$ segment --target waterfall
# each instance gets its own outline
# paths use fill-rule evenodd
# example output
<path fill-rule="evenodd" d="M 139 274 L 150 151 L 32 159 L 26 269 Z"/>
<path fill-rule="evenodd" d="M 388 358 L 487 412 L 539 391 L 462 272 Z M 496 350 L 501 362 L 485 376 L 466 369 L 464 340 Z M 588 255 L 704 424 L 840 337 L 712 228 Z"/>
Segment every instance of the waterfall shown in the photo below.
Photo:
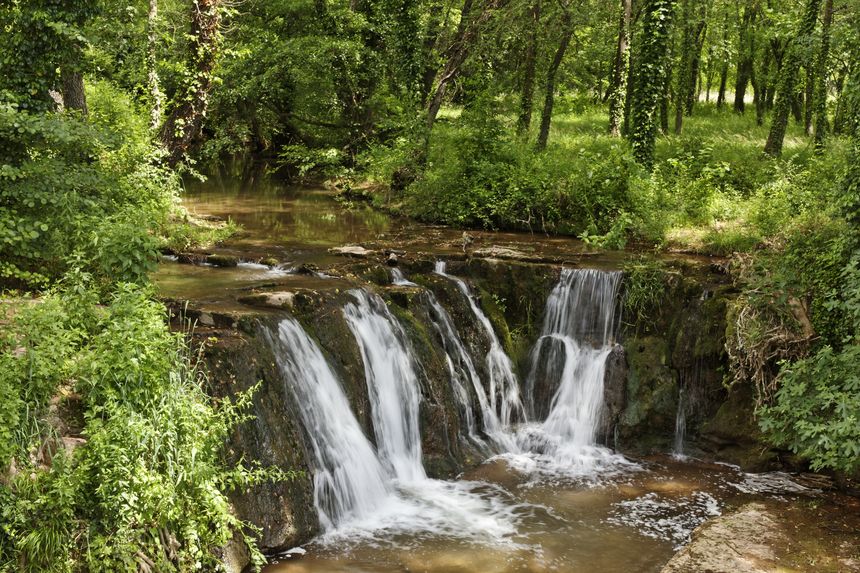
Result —
<path fill-rule="evenodd" d="M 313 453 L 314 471 L 314 504 L 324 530 L 331 530 L 350 520 L 365 518 L 372 514 L 392 491 L 384 469 L 351 410 L 343 389 L 317 346 L 293 318 L 283 318 L 275 331 L 265 331 L 276 357 L 285 384 L 294 398 Z"/>
<path fill-rule="evenodd" d="M 420 460 L 421 450 L 418 433 L 418 382 L 407 356 L 402 330 L 378 297 L 361 291 L 352 291 L 358 303 L 347 304 L 344 313 L 362 349 L 379 449 L 375 450 L 362 431 L 339 381 L 317 345 L 293 318 L 282 318 L 277 328 L 264 331 L 274 353 L 286 387 L 292 395 L 305 429 L 306 441 L 314 459 L 310 460 L 314 477 L 314 503 L 325 534 L 315 541 L 342 548 L 352 542 L 391 541 L 401 534 L 420 534 L 454 538 L 485 544 L 512 545 L 520 506 L 511 503 L 502 489 L 481 482 L 465 481 L 449 482 L 427 478 Z"/>
<path fill-rule="evenodd" d="M 426 291 L 429 302 L 431 320 L 442 341 L 446 355 L 446 360 L 455 394 L 461 410 L 464 414 L 468 436 L 472 442 L 484 450 L 488 450 L 487 445 L 478 434 L 469 387 L 473 390 L 479 404 L 483 425 L 483 432 L 492 442 L 496 453 L 516 450 L 516 443 L 492 407 L 473 362 L 450 316 L 432 292 Z"/>
<path fill-rule="evenodd" d="M 392 278 L 392 284 L 399 286 L 410 286 L 417 287 L 417 284 L 407 279 L 402 271 L 399 268 L 393 267 L 390 270 Z"/>
<path fill-rule="evenodd" d="M 679 390 L 678 405 L 676 415 L 673 455 L 676 459 L 684 459 L 684 443 L 686 431 L 686 408 L 683 385 Z"/>
<path fill-rule="evenodd" d="M 486 362 L 489 379 L 489 408 L 498 415 L 501 427 L 505 428 L 509 427 L 515 416 L 523 420 L 526 418 L 520 395 L 519 385 L 510 358 L 506 355 L 489 319 L 480 308 L 476 302 L 468 285 L 460 278 L 447 274 L 445 261 L 437 261 L 434 269 L 436 273 L 454 282 L 466 298 L 473 314 L 485 333 L 490 343 L 490 348 L 486 358 Z"/>
<path fill-rule="evenodd" d="M 356 303 L 349 303 L 342 309 L 350 329 L 358 342 L 364 366 L 378 451 L 382 460 L 398 479 L 406 481 L 418 481 L 426 478 L 421 459 L 421 447 L 418 418 L 420 397 L 418 380 L 402 328 L 392 315 L 382 299 L 363 290 L 356 289 L 349 292 L 356 299 Z"/>
<path fill-rule="evenodd" d="M 541 335 L 531 353 L 531 370 L 527 384 L 528 396 L 532 410 L 536 412 L 548 411 L 543 423 L 530 425 L 521 429 L 518 436 L 521 448 L 535 455 L 511 459 L 513 464 L 523 470 L 547 473 L 573 474 L 579 476 L 589 475 L 597 470 L 629 463 L 596 444 L 597 431 L 603 414 L 604 386 L 607 359 L 613 348 L 615 335 L 619 320 L 617 313 L 618 294 L 622 273 L 593 270 L 563 269 L 559 281 L 547 299 Z M 548 405 L 536 403 L 541 397 L 535 388 L 538 383 L 554 391 Z"/>

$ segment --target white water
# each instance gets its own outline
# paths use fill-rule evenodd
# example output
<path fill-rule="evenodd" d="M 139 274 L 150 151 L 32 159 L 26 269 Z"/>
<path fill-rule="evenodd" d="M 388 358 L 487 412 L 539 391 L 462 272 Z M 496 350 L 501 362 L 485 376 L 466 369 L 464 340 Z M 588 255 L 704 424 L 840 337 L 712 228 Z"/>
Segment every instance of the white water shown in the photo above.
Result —
<path fill-rule="evenodd" d="M 556 388 L 544 423 L 525 426 L 518 432 L 518 441 L 522 450 L 531 453 L 519 456 L 506 456 L 510 464 L 520 471 L 547 476 L 557 475 L 586 478 L 631 469 L 635 466 L 606 448 L 596 445 L 596 435 L 602 416 L 606 361 L 614 346 L 618 292 L 622 274 L 618 272 L 563 269 L 560 280 L 548 298 L 541 335 L 532 351 L 532 366 L 528 385 L 532 409 L 540 411 L 534 403 L 534 388 L 539 371 L 543 371 L 549 385 Z"/>
<path fill-rule="evenodd" d="M 314 456 L 314 503 L 324 530 L 330 531 L 350 521 L 364 519 L 373 514 L 393 490 L 376 454 L 350 409 L 349 403 L 337 379 L 317 346 L 294 319 L 286 318 L 280 321 L 276 332 L 266 331 L 282 374 L 284 383 L 294 396 Z"/>
<path fill-rule="evenodd" d="M 679 390 L 678 405 L 676 413 L 675 433 L 674 438 L 673 456 L 679 459 L 685 458 L 684 449 L 684 445 L 686 430 L 686 407 L 683 386 Z"/>
<path fill-rule="evenodd" d="M 469 302 L 471 311 L 484 331 L 490 343 L 490 348 L 486 358 L 486 362 L 489 379 L 489 408 L 496 413 L 502 428 L 509 428 L 515 417 L 525 421 L 526 417 L 522 403 L 518 381 L 513 369 L 513 365 L 510 359 L 505 353 L 488 317 L 482 311 L 476 302 L 468 285 L 460 278 L 447 274 L 445 261 L 437 261 L 434 269 L 436 273 L 453 281 Z"/>
<path fill-rule="evenodd" d="M 431 311 L 431 319 L 443 342 L 446 354 L 446 359 L 455 395 L 464 414 L 469 438 L 482 449 L 496 453 L 516 451 L 518 447 L 509 430 L 502 422 L 491 404 L 472 360 L 449 314 L 431 291 L 426 291 Z M 493 448 L 488 448 L 483 438 L 478 435 L 477 425 L 472 407 L 472 401 L 468 387 L 471 387 L 477 399 L 481 414 L 483 432 L 492 442 Z"/>
<path fill-rule="evenodd" d="M 359 345 L 364 366 L 378 451 L 383 461 L 397 479 L 408 481 L 418 481 L 426 478 L 421 459 L 421 447 L 418 416 L 420 399 L 419 384 L 411 356 L 404 342 L 406 338 L 399 324 L 393 317 L 382 299 L 363 290 L 353 290 L 349 293 L 356 299 L 356 303 L 348 303 L 343 310 L 349 326 Z"/>
<path fill-rule="evenodd" d="M 399 286 L 410 286 L 417 287 L 417 284 L 407 279 L 402 271 L 399 268 L 393 267 L 390 270 L 392 277 L 392 284 Z"/>
<path fill-rule="evenodd" d="M 400 534 L 422 535 L 462 539 L 484 544 L 514 545 L 510 537 L 516 533 L 517 514 L 523 507 L 509 502 L 510 496 L 496 486 L 470 481 L 449 482 L 427 478 L 420 461 L 420 441 L 406 443 L 400 437 L 416 438 L 411 429 L 418 424 L 417 411 L 411 403 L 418 388 L 393 388 L 404 400 L 398 414 L 390 404 L 381 405 L 385 416 L 392 416 L 401 420 L 386 420 L 374 429 L 386 452 L 378 454 L 362 431 L 339 382 L 316 344 L 293 318 L 284 318 L 276 331 L 267 332 L 285 383 L 295 398 L 314 458 L 315 505 L 325 533 L 317 543 L 342 545 L 365 540 L 385 542 Z M 355 312 L 361 332 L 368 342 L 380 343 L 401 332 L 389 312 L 378 307 L 373 296 L 356 290 L 358 302 L 350 312 Z M 384 380 L 386 376 L 405 375 L 408 380 L 417 382 L 411 363 L 396 356 L 397 369 L 370 367 L 368 383 L 375 393 L 400 385 L 397 380 Z M 388 348 L 394 354 L 405 352 L 404 344 L 400 343 Z M 364 362 L 374 361 L 377 357 L 368 355 Z M 389 326 L 380 326 L 376 321 L 388 322 Z M 382 403 L 374 402 L 374 409 Z"/>

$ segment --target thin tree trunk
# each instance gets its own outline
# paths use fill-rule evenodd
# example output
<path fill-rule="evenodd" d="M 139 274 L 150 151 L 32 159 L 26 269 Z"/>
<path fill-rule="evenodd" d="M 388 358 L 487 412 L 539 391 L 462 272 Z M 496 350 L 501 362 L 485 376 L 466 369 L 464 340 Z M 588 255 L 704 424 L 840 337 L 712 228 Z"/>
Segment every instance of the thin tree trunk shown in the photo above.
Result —
<path fill-rule="evenodd" d="M 609 92 L 610 96 L 610 103 L 609 114 L 610 118 L 609 131 L 610 135 L 617 137 L 620 135 L 620 128 L 624 117 L 625 97 L 624 87 L 628 79 L 630 64 L 630 27 L 632 12 L 632 0 L 621 0 L 622 11 L 619 20 L 619 29 L 615 64 L 611 87 Z"/>
<path fill-rule="evenodd" d="M 766 154 L 777 157 L 781 154 L 788 121 L 788 116 L 795 98 L 797 69 L 802 61 L 802 54 L 800 49 L 802 42 L 813 34 L 822 0 L 808 0 L 803 19 L 793 42 L 788 47 L 782 65 L 771 127 L 764 150 Z"/>
<path fill-rule="evenodd" d="M 691 55 L 691 61 L 689 71 L 690 76 L 690 81 L 686 95 L 685 104 L 685 115 L 689 116 L 692 115 L 694 107 L 699 98 L 701 90 L 701 76 L 700 72 L 701 60 L 701 54 L 703 49 L 707 28 L 706 13 L 701 13 L 701 17 L 694 30 L 692 41 L 692 45 L 693 51 Z M 701 9 L 705 10 L 708 5 L 703 3 Z"/>
<path fill-rule="evenodd" d="M 192 145 L 200 134 L 208 104 L 213 72 L 220 44 L 220 0 L 195 0 L 192 5 L 188 61 L 187 66 L 192 79 L 179 91 L 174 109 L 162 126 L 161 138 L 168 151 L 167 161 L 171 165 L 175 165 L 183 159 Z"/>
<path fill-rule="evenodd" d="M 483 25 L 490 20 L 495 10 L 501 5 L 504 0 L 487 0 L 481 12 L 476 18 L 467 20 L 472 7 L 472 0 L 464 0 L 463 15 L 456 34 L 451 46 L 447 51 L 448 57 L 444 67 L 436 83 L 435 88 L 427 104 L 427 137 L 429 142 L 429 136 L 450 84 L 458 77 L 462 65 L 465 61 Z"/>
<path fill-rule="evenodd" d="M 150 121 L 150 127 L 153 131 L 157 130 L 160 123 L 163 109 L 164 96 L 160 88 L 156 64 L 157 33 L 156 29 L 158 14 L 158 0 L 149 0 L 149 8 L 147 20 L 147 48 L 146 61 L 148 90 L 151 98 Z"/>
<path fill-rule="evenodd" d="M 557 72 L 563 60 L 573 34 L 573 28 L 571 22 L 571 16 L 568 10 L 565 8 L 562 18 L 562 35 L 561 40 L 547 71 L 545 90 L 545 101 L 541 116 L 540 126 L 536 146 L 537 150 L 545 150 L 548 140 L 554 103 L 555 83 Z"/>
<path fill-rule="evenodd" d="M 755 39 L 751 29 L 754 24 L 756 13 L 754 5 L 754 0 L 749 0 L 745 6 L 740 31 L 740 36 L 734 100 L 734 111 L 738 113 L 744 113 L 745 109 L 745 101 L 746 89 L 749 82 L 752 67 L 754 63 L 753 57 L 754 51 L 752 43 Z"/>
<path fill-rule="evenodd" d="M 419 96 L 422 107 L 426 105 L 436 75 L 437 67 L 433 61 L 433 52 L 435 48 L 443 29 L 442 25 L 444 12 L 442 2 L 435 2 L 430 8 L 427 26 L 422 47 L 424 66 Z"/>
<path fill-rule="evenodd" d="M 813 133 L 813 115 L 814 105 L 813 101 L 814 95 L 814 85 L 815 77 L 814 68 L 809 62 L 806 66 L 806 73 L 804 91 L 804 115 L 803 117 L 805 134 L 810 137 Z"/>
<path fill-rule="evenodd" d="M 825 0 L 821 47 L 818 55 L 816 79 L 814 99 L 815 103 L 814 141 L 816 150 L 820 152 L 824 149 L 825 138 L 828 130 L 827 117 L 827 75 L 830 41 L 830 34 L 833 17 L 833 0 Z"/>
<path fill-rule="evenodd" d="M 725 104 L 725 98 L 727 86 L 728 72 L 729 64 L 727 60 L 724 60 L 720 75 L 720 82 L 719 86 L 717 99 L 716 104 L 717 109 L 721 109 Z"/>
<path fill-rule="evenodd" d="M 520 102 L 520 110 L 517 127 L 517 131 L 519 135 L 527 134 L 531 125 L 536 67 L 537 51 L 541 9 L 540 0 L 534 0 L 530 12 L 532 26 L 525 51 L 524 72 Z"/>
<path fill-rule="evenodd" d="M 68 110 L 75 110 L 79 112 L 84 116 L 88 116 L 88 109 L 82 74 L 74 71 L 68 72 L 64 71 L 62 74 L 62 92 L 64 108 Z"/>

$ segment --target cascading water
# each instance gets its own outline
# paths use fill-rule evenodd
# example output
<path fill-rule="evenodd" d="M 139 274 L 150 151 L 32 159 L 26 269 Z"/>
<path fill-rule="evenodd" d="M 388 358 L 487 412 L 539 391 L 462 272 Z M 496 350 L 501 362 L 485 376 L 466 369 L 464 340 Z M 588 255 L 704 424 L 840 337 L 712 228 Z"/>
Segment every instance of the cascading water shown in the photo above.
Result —
<path fill-rule="evenodd" d="M 471 311 L 484 331 L 490 343 L 490 348 L 486 358 L 486 362 L 489 379 L 489 408 L 496 413 L 502 428 L 508 428 L 515 417 L 525 421 L 525 411 L 522 404 L 519 386 L 510 358 L 506 355 L 489 319 L 478 306 L 468 285 L 460 278 L 447 274 L 445 261 L 437 261 L 434 269 L 436 273 L 453 281 L 469 302 Z"/>
<path fill-rule="evenodd" d="M 431 291 L 425 291 L 429 301 L 431 321 L 442 339 L 446 354 L 446 359 L 455 395 L 464 414 L 468 435 L 472 442 L 484 450 L 499 452 L 508 452 L 517 450 L 516 442 L 491 405 L 473 362 L 449 314 Z M 492 448 L 488 448 L 483 438 L 478 435 L 477 426 L 472 408 L 472 402 L 468 387 L 472 387 L 480 408 L 484 434 L 492 441 Z"/>
<path fill-rule="evenodd" d="M 265 331 L 275 353 L 284 382 L 294 397 L 314 456 L 314 501 L 323 529 L 329 531 L 351 520 L 368 518 L 393 492 L 385 471 L 352 412 L 339 382 L 317 346 L 294 319 L 286 318 L 280 321 L 276 331 Z"/>
<path fill-rule="evenodd" d="M 686 457 L 684 453 L 684 445 L 686 430 L 686 406 L 683 386 L 679 389 L 678 406 L 676 416 L 675 432 L 674 439 L 673 456 L 677 459 L 683 459 Z"/>
<path fill-rule="evenodd" d="M 392 278 L 392 284 L 399 286 L 408 286 L 417 287 L 417 284 L 407 279 L 402 271 L 399 268 L 393 267 L 390 270 Z"/>
<path fill-rule="evenodd" d="M 427 478 L 421 463 L 421 447 L 418 438 L 417 379 L 406 351 L 402 330 L 378 298 L 363 291 L 352 291 L 358 303 L 347 305 L 343 313 L 353 315 L 358 343 L 370 346 L 362 351 L 371 392 L 375 433 L 380 446 L 377 452 L 362 431 L 339 381 L 316 344 L 293 318 L 284 318 L 275 330 L 265 332 L 275 354 L 284 382 L 294 396 L 313 456 L 315 506 L 325 533 L 317 542 L 337 544 L 374 539 L 382 542 L 399 534 L 424 535 L 464 539 L 481 543 L 512 545 L 510 538 L 516 531 L 518 505 L 510 503 L 501 489 L 484 483 L 467 481 L 449 482 Z M 385 366 L 378 360 L 385 355 L 374 348 L 386 348 L 395 366 Z"/>
<path fill-rule="evenodd" d="M 597 431 L 602 415 L 606 361 L 613 348 L 618 319 L 616 309 L 622 272 L 563 269 L 560 280 L 548 298 L 541 335 L 532 351 L 532 365 L 527 388 L 532 410 L 541 413 L 544 405 L 535 403 L 539 395 L 535 390 L 537 383 L 554 391 L 544 423 L 528 425 L 519 431 L 518 440 L 523 451 L 535 452 L 532 456 L 510 458 L 513 464 L 521 469 L 541 473 L 558 473 L 585 477 L 598 469 L 626 463 L 607 449 L 595 445 Z"/>
<path fill-rule="evenodd" d="M 382 299 L 363 290 L 353 290 L 349 292 L 357 302 L 347 304 L 343 311 L 350 329 L 358 342 L 364 365 L 378 450 L 383 462 L 392 469 L 394 476 L 403 481 L 418 481 L 426 478 L 421 459 L 421 450 L 418 417 L 420 397 L 418 380 L 405 342 L 406 338 L 399 324 L 393 317 Z"/>

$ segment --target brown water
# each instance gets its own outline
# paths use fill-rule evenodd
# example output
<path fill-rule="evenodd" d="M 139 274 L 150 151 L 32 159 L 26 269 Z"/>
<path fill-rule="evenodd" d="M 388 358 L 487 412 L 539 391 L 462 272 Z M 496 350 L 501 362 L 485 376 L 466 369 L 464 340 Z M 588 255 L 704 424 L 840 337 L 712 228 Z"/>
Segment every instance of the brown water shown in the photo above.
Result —
<path fill-rule="evenodd" d="M 481 545 L 460 540 L 418 536 L 389 539 L 383 535 L 366 542 L 327 545 L 313 542 L 306 546 L 307 553 L 266 567 L 266 573 L 371 572 L 483 573 L 544 572 L 593 573 L 658 572 L 680 546 L 687 542 L 690 532 L 704 520 L 748 501 L 761 500 L 777 505 L 821 498 L 821 493 L 798 485 L 783 474 L 749 475 L 729 466 L 692 460 L 680 461 L 668 456 L 657 456 L 640 462 L 641 470 L 585 484 L 554 480 L 537 483 L 511 469 L 502 459 L 486 463 L 463 477 L 501 485 L 512 497 L 509 503 L 522 505 L 517 531 L 508 544 Z"/>
<path fill-rule="evenodd" d="M 840 505 L 819 493 L 796 488 L 779 475 L 755 479 L 729 466 L 661 457 L 637 461 L 641 469 L 584 483 L 557 479 L 541 481 L 512 469 L 503 459 L 485 463 L 462 477 L 502 488 L 507 503 L 514 507 L 516 533 L 500 541 L 485 543 L 432 535 L 371 533 L 363 540 L 344 540 L 334 543 L 312 542 L 304 547 L 307 553 L 269 566 L 266 573 L 374 572 L 482 573 L 533 572 L 589 573 L 658 572 L 701 521 L 749 500 L 763 500 L 775 507 L 797 508 L 824 503 L 833 515 L 840 515 Z M 251 263 L 229 269 L 164 262 L 154 277 L 162 296 L 193 301 L 196 306 L 242 310 L 238 297 L 260 287 L 295 289 L 347 288 L 348 281 L 286 271 L 309 262 L 324 271 L 344 259 L 330 254 L 328 248 L 356 243 L 372 249 L 399 248 L 412 255 L 449 256 L 462 255 L 462 231 L 412 222 L 380 213 L 364 205 L 339 203 L 328 190 L 290 187 L 266 178 L 246 185 L 235 179 L 214 179 L 190 186 L 184 203 L 193 214 L 233 219 L 243 227 L 242 233 L 213 250 Z M 493 245 L 575 262 L 587 258 L 589 266 L 615 266 L 628 255 L 621 253 L 596 253 L 577 239 L 517 233 L 471 232 L 474 248 Z M 253 263 L 269 256 L 282 264 L 273 270 Z M 795 524 L 811 514 L 800 511 L 785 514 Z M 825 535 L 818 528 L 811 537 Z"/>

